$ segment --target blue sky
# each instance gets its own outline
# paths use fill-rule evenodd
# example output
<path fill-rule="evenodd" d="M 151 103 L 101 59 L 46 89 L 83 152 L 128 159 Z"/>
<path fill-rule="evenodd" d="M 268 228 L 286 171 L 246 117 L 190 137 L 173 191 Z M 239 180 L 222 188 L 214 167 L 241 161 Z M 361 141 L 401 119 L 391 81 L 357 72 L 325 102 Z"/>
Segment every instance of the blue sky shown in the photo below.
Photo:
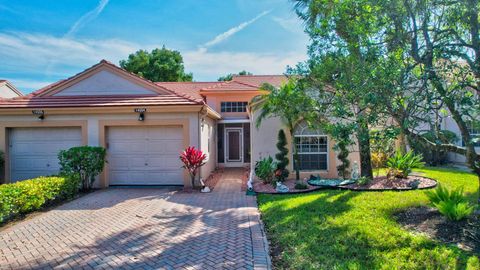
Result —
<path fill-rule="evenodd" d="M 145 0 L 140 1 L 126 0 L 64 0 L 21 1 L 0 0 L 0 79 L 7 79 L 26 93 L 55 81 L 68 77 L 85 69 L 101 60 L 106 59 L 116 64 L 138 49 L 152 49 L 164 45 L 168 48 L 180 51 L 184 58 L 186 70 L 193 73 L 195 81 L 215 80 L 222 75 L 245 69 L 256 74 L 278 74 L 284 72 L 287 65 L 293 65 L 306 59 L 308 37 L 303 31 L 302 24 L 292 10 L 292 3 L 287 0 Z"/>

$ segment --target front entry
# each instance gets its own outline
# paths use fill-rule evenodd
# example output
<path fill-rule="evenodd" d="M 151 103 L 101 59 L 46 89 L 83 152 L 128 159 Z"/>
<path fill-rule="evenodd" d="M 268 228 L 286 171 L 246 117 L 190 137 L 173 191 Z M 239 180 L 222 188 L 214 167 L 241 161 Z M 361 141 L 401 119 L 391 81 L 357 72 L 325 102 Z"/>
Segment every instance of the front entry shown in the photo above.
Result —
<path fill-rule="evenodd" d="M 226 147 L 225 156 L 226 166 L 243 166 L 243 128 L 225 128 L 225 139 Z"/>
<path fill-rule="evenodd" d="M 240 123 L 218 123 L 217 143 L 217 160 L 219 167 L 244 167 L 250 163 L 250 122 L 244 122 Z"/>

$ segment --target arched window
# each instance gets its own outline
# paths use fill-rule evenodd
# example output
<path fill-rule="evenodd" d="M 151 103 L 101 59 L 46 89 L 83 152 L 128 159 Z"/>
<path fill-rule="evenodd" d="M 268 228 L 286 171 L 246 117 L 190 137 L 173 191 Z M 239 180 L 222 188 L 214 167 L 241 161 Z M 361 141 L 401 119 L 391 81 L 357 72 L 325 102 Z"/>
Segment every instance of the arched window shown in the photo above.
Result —
<path fill-rule="evenodd" d="M 294 131 L 294 137 L 299 157 L 299 161 L 298 168 L 301 170 L 306 171 L 327 170 L 328 166 L 328 137 L 320 130 L 312 129 L 304 122 L 300 122 L 296 127 Z M 294 166 L 298 166 L 295 163 Z"/>

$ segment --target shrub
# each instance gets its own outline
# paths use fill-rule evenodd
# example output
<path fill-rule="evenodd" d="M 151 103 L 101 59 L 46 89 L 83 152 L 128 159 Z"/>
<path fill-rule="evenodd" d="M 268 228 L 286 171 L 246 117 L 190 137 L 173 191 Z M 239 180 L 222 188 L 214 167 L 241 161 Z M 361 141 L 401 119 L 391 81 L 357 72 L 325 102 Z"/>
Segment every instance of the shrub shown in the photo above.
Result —
<path fill-rule="evenodd" d="M 191 182 L 193 188 L 194 186 L 195 178 L 198 168 L 199 168 L 204 165 L 207 157 L 201 150 L 198 150 L 193 147 L 189 147 L 183 151 L 180 156 L 180 160 L 182 161 L 184 165 L 182 167 L 187 170 L 191 178 Z"/>
<path fill-rule="evenodd" d="M 474 207 L 469 205 L 466 198 L 463 193 L 463 189 L 464 188 L 460 187 L 452 191 L 450 191 L 439 184 L 435 190 L 431 191 L 427 191 L 426 194 L 432 204 L 438 209 L 440 213 L 446 217 L 451 220 L 456 221 L 463 219 L 468 216 L 474 211 Z"/>
<path fill-rule="evenodd" d="M 255 167 L 255 172 L 256 176 L 260 178 L 263 182 L 265 184 L 269 183 L 273 183 L 273 180 L 277 165 L 273 158 L 269 156 L 270 157 L 264 158 L 256 162 Z"/>
<path fill-rule="evenodd" d="M 420 140 L 416 140 L 412 138 L 409 138 L 409 144 L 412 148 L 415 153 L 422 154 L 424 160 L 428 165 L 435 166 L 445 164 L 448 162 L 448 152 L 441 148 L 424 142 Z M 457 135 L 453 132 L 448 130 L 440 130 L 438 131 L 429 131 L 422 134 L 422 136 L 432 142 L 437 142 L 440 144 L 452 144 L 457 143 L 458 139 Z"/>
<path fill-rule="evenodd" d="M 303 190 L 308 189 L 307 183 L 306 185 L 305 183 L 301 181 L 297 181 L 295 184 L 294 188 L 298 190 Z"/>
<path fill-rule="evenodd" d="M 372 180 L 368 177 L 363 176 L 361 177 L 357 180 L 357 184 L 362 186 L 365 185 L 369 184 L 371 181 Z"/>
<path fill-rule="evenodd" d="M 106 149 L 102 147 L 81 146 L 79 147 L 73 147 L 67 150 L 63 150 L 59 152 L 58 156 L 61 169 L 61 173 L 73 177 L 78 177 L 82 183 L 83 190 L 89 190 L 92 186 L 96 176 L 102 172 L 105 164 Z"/>
<path fill-rule="evenodd" d="M 289 173 L 287 167 L 289 163 L 288 154 L 287 141 L 285 133 L 281 128 L 278 133 L 278 141 L 276 145 L 276 146 L 279 151 L 275 156 L 275 157 L 277 161 L 276 166 L 277 164 L 275 175 L 277 181 L 283 181 L 288 177 Z"/>
<path fill-rule="evenodd" d="M 78 192 L 79 184 L 79 178 L 62 176 L 64 177 L 51 176 L 53 177 L 41 177 L 9 184 L 0 185 L 0 224 L 20 214 L 23 214 L 37 210 L 44 206 L 56 201 L 60 201 L 72 198 Z"/>
<path fill-rule="evenodd" d="M 389 168 L 388 175 L 390 179 L 390 177 L 401 178 L 407 178 L 414 168 L 420 168 L 424 166 L 424 162 L 422 160 L 422 155 L 415 155 L 412 151 L 406 152 L 408 153 L 403 154 L 397 150 L 396 154 L 391 157 L 387 160 L 387 167 Z"/>

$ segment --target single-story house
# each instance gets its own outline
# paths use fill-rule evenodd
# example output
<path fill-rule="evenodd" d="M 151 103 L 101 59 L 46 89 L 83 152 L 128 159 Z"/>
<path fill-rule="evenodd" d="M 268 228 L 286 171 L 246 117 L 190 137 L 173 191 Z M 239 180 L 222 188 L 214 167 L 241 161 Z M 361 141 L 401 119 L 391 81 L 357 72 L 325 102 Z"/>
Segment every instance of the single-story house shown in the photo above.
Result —
<path fill-rule="evenodd" d="M 234 76 L 233 80 L 225 82 L 151 82 L 103 60 L 97 64 L 69 78 L 56 82 L 28 95 L 0 100 L 0 149 L 5 155 L 3 182 L 14 182 L 38 176 L 56 174 L 59 169 L 57 154 L 59 150 L 81 145 L 102 146 L 107 149 L 107 163 L 103 172 L 95 184 L 101 188 L 113 185 L 170 185 L 189 186 L 189 179 L 179 160 L 179 153 L 188 146 L 194 146 L 207 153 L 208 161 L 201 169 L 200 176 L 206 179 L 216 167 L 252 167 L 260 158 L 275 155 L 278 130 L 284 127 L 278 118 L 267 119 L 259 128 L 255 128 L 256 112 L 249 112 L 248 105 L 253 96 L 261 94 L 260 87 L 264 82 L 279 86 L 287 79 L 284 75 Z M 337 177 L 337 161 L 333 148 L 334 143 L 328 136 L 299 122 L 294 139 L 298 141 L 302 177 L 317 173 L 327 177 Z M 358 160 L 358 153 L 352 153 L 352 159 Z M 292 138 L 287 138 L 291 147 Z M 292 161 L 289 168 L 292 172 Z"/>
<path fill-rule="evenodd" d="M 23 96 L 22 92 L 15 87 L 12 83 L 6 80 L 0 79 L 0 98 L 10 98 Z"/>

